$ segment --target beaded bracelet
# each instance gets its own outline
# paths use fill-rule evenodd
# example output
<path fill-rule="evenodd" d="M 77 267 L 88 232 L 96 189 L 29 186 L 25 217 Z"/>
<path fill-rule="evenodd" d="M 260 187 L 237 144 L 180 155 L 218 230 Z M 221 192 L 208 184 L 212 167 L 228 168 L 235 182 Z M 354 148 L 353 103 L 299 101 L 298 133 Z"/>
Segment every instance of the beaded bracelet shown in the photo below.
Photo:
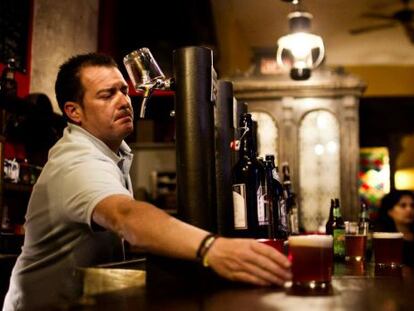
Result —
<path fill-rule="evenodd" d="M 209 265 L 207 260 L 207 256 L 206 256 L 209 250 L 215 241 L 218 237 L 218 235 L 214 234 L 209 234 L 204 237 L 199 246 L 196 255 L 197 259 L 202 262 L 202 263 L 204 267 L 208 267 Z"/>

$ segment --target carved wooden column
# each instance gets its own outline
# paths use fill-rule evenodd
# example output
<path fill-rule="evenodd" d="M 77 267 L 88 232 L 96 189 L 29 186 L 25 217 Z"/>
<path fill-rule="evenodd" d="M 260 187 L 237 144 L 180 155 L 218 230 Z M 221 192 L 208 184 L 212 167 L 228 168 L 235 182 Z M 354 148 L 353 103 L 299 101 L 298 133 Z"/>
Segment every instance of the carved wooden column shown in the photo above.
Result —
<path fill-rule="evenodd" d="M 359 104 L 358 97 L 347 95 L 342 98 L 341 113 L 339 114 L 341 125 L 341 184 L 347 184 L 349 179 L 353 180 L 357 180 L 359 168 L 359 115 L 358 110 Z M 342 208 L 345 218 L 357 220 L 357 216 L 360 210 L 357 187 L 356 185 L 351 187 L 341 187 Z"/>

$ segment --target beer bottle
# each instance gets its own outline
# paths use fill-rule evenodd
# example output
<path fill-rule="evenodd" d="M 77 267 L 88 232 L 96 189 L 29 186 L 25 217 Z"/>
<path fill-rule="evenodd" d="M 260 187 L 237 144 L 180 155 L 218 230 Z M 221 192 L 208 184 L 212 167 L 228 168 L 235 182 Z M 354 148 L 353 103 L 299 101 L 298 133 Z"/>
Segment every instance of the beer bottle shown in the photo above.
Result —
<path fill-rule="evenodd" d="M 266 178 L 265 163 L 263 157 L 257 157 L 257 158 L 259 165 L 259 174 L 261 189 L 261 191 L 260 196 L 258 193 L 258 206 L 262 207 L 263 205 L 263 210 L 259 210 L 264 214 L 259 217 L 259 225 L 261 230 L 263 235 L 265 229 L 266 231 L 267 229 L 266 237 L 268 237 L 269 213 L 269 209 L 268 205 L 267 198 L 268 187 Z M 261 227 L 265 225 L 265 228 Z M 253 150 L 257 150 L 256 148 Z"/>
<path fill-rule="evenodd" d="M 361 234 L 365 234 L 367 237 L 367 242 L 366 255 L 367 261 L 369 261 L 372 255 L 372 229 L 369 217 L 369 213 L 367 205 L 363 202 L 361 202 L 361 207 L 359 217 L 359 221 L 358 225 L 359 227 L 359 233 Z"/>
<path fill-rule="evenodd" d="M 274 214 L 278 215 L 274 217 L 275 225 L 275 238 L 280 239 L 286 239 L 289 235 L 288 223 L 286 207 L 286 201 L 284 195 L 284 190 L 279 176 L 278 169 L 274 162 L 274 155 L 266 155 L 265 159 L 272 173 L 273 203 Z"/>
<path fill-rule="evenodd" d="M 269 159 L 269 155 L 266 155 L 265 161 L 264 161 L 266 181 L 266 191 L 265 204 L 267 208 L 268 212 L 268 220 L 269 224 L 268 231 L 268 236 L 271 240 L 276 238 L 277 224 L 279 216 L 278 215 L 278 198 L 276 197 L 277 193 L 275 189 L 275 184 L 273 178 L 273 171 L 274 167 Z"/>
<path fill-rule="evenodd" d="M 334 214 L 334 210 L 335 204 L 334 199 L 331 199 L 330 204 L 329 217 L 326 223 L 325 230 L 326 228 L 326 234 L 329 235 L 333 235 L 333 230 Z"/>
<path fill-rule="evenodd" d="M 5 96 L 9 97 L 13 97 L 17 96 L 17 82 L 15 78 L 15 62 L 14 58 L 10 58 L 7 63 L 6 67 L 3 70 L 2 74 L 0 78 L 0 93 Z"/>
<path fill-rule="evenodd" d="M 245 113 L 240 116 L 240 127 L 244 130 L 240 140 L 239 160 L 233 168 L 232 176 L 233 206 L 233 235 L 238 237 L 265 238 L 268 236 L 268 230 L 264 202 L 265 195 L 263 181 L 263 175 L 264 170 L 256 157 L 256 150 L 254 145 L 252 119 L 250 114 Z"/>
<path fill-rule="evenodd" d="M 296 195 L 293 191 L 290 176 L 290 171 L 289 166 L 286 161 L 282 166 L 283 179 L 284 197 L 286 201 L 286 209 L 288 217 L 289 233 L 292 234 L 299 234 L 299 227 L 298 210 L 296 202 Z"/>
<path fill-rule="evenodd" d="M 367 205 L 366 204 L 362 202 L 361 205 L 359 217 L 359 222 L 358 224 L 359 228 L 359 232 L 362 234 L 368 234 L 370 221 L 369 220 Z"/>
<path fill-rule="evenodd" d="M 335 198 L 334 202 L 335 201 L 333 213 L 333 223 L 332 230 L 333 234 L 334 258 L 337 260 L 343 260 L 345 256 L 345 226 L 344 221 L 341 214 L 340 207 L 340 203 L 338 198 Z"/>

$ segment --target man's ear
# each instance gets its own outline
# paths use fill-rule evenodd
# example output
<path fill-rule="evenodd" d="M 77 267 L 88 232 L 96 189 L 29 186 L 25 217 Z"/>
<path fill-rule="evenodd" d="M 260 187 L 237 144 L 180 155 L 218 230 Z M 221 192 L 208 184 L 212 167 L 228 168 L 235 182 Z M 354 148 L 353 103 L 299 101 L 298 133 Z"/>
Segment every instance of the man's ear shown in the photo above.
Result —
<path fill-rule="evenodd" d="M 76 102 L 69 101 L 64 104 L 64 111 L 68 118 L 76 124 L 81 124 L 82 116 L 82 110 L 80 104 Z"/>

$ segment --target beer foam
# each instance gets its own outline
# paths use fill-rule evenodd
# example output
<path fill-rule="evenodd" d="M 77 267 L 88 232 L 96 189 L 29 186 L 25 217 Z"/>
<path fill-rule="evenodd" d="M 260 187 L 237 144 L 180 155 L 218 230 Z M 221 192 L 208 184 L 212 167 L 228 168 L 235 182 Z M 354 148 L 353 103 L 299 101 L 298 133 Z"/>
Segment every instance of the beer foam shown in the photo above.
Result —
<path fill-rule="evenodd" d="M 399 232 L 374 232 L 373 234 L 373 238 L 382 239 L 394 239 L 403 238 L 403 233 Z"/>
<path fill-rule="evenodd" d="M 333 239 L 333 237 L 329 235 L 302 235 L 300 236 L 290 236 L 288 239 L 290 247 L 291 246 L 298 246 L 317 247 L 332 247 Z"/>

